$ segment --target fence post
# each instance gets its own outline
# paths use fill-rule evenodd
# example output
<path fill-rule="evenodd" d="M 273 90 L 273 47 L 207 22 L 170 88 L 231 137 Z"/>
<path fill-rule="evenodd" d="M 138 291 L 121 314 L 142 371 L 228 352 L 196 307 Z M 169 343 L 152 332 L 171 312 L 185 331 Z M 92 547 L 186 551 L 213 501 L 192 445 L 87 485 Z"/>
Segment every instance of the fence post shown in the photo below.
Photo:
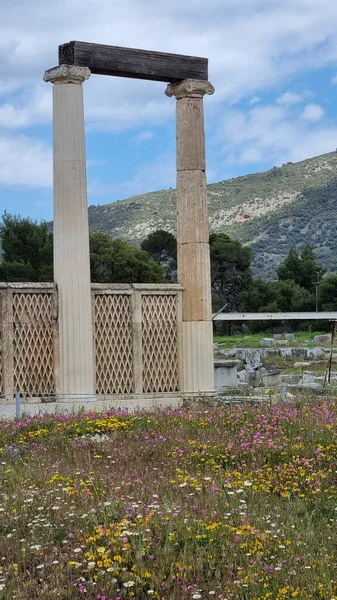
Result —
<path fill-rule="evenodd" d="M 182 304 L 183 298 L 182 291 L 178 291 L 176 297 L 177 319 L 177 349 L 178 371 L 178 391 L 182 391 L 183 389 L 184 374 L 183 353 L 183 329 L 182 308 Z"/>
<path fill-rule="evenodd" d="M 142 340 L 142 296 L 141 291 L 133 289 L 132 296 L 132 333 L 133 355 L 133 367 L 134 387 L 134 391 L 137 395 L 143 393 L 143 363 Z"/>
<path fill-rule="evenodd" d="M 92 333 L 93 335 L 92 340 L 93 352 L 94 384 L 94 389 L 95 395 L 97 392 L 97 359 L 96 336 L 97 333 L 96 328 L 96 292 L 91 285 L 91 304 L 92 326 Z"/>
<path fill-rule="evenodd" d="M 13 329 L 13 293 L 9 285 L 3 293 L 2 312 L 2 345 L 3 367 L 3 391 L 6 401 L 11 403 L 13 402 L 14 388 L 14 366 L 13 343 L 13 338 L 14 334 Z"/>
<path fill-rule="evenodd" d="M 60 358 L 59 335 L 59 315 L 58 292 L 57 286 L 58 285 L 54 284 L 53 291 L 53 299 L 52 303 L 53 309 L 52 317 L 53 339 L 54 380 L 55 390 L 55 394 L 57 398 L 60 390 Z"/>
<path fill-rule="evenodd" d="M 21 415 L 21 401 L 20 392 L 16 392 L 15 394 L 16 412 L 16 418 L 19 419 L 20 419 Z"/>

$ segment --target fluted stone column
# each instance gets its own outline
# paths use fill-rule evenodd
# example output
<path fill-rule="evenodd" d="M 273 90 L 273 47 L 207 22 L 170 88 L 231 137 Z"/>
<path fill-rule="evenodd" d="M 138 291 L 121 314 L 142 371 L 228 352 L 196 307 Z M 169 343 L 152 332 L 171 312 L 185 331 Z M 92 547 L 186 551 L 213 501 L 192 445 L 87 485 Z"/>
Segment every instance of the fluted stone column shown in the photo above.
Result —
<path fill-rule="evenodd" d="M 169 84 L 166 90 L 166 95 L 176 97 L 177 174 L 177 232 L 178 254 L 178 281 L 184 286 L 183 297 L 183 392 L 213 392 L 214 386 L 213 346 L 209 237 L 206 177 L 203 95 L 214 93 L 214 88 L 209 82 L 189 79 L 175 84 Z"/>
<path fill-rule="evenodd" d="M 44 81 L 53 83 L 53 134 L 54 156 L 54 277 L 58 287 L 59 307 L 59 315 L 60 379 L 58 392 L 61 400 L 94 400 L 94 368 L 89 249 L 89 239 L 84 119 L 83 96 L 82 83 L 90 77 L 90 69 L 83 67 L 61 65 L 45 72 Z"/>

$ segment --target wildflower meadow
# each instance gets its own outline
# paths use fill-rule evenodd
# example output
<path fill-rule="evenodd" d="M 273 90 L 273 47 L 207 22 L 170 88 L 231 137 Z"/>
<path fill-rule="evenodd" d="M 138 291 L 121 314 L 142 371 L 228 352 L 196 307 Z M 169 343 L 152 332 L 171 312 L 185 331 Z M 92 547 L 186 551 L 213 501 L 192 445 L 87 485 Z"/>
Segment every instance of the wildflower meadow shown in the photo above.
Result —
<path fill-rule="evenodd" d="M 337 406 L 334 400 L 323 399 L 296 405 L 233 406 L 214 408 L 197 407 L 128 415 L 127 411 L 61 416 L 45 416 L 0 423 L 0 599 L 27 600 L 47 598 L 113 600 L 156 598 L 163 600 L 214 598 L 232 600 L 337 599 Z"/>

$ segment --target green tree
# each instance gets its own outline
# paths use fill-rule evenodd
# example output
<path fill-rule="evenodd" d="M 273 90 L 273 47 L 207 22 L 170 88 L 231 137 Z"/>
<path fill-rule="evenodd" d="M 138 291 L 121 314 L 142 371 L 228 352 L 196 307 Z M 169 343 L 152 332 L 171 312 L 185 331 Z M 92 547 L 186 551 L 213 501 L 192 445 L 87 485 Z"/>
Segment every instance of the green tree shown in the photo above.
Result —
<path fill-rule="evenodd" d="M 90 259 L 91 281 L 94 283 L 98 283 L 109 282 L 109 279 L 111 271 L 111 266 L 113 255 L 113 246 L 111 237 L 107 234 L 96 232 L 89 235 L 90 251 Z"/>
<path fill-rule="evenodd" d="M 36 273 L 32 266 L 28 263 L 13 261 L 12 262 L 2 261 L 0 264 L 0 281 L 11 282 L 25 282 L 29 281 L 32 282 L 36 281 Z"/>
<path fill-rule="evenodd" d="M 295 248 L 291 248 L 286 258 L 280 265 L 277 271 L 279 279 L 283 281 L 290 280 L 295 282 L 308 291 L 313 292 L 315 281 L 320 281 L 325 271 L 324 268 L 316 263 L 316 256 L 312 246 L 307 244 L 300 255 Z"/>
<path fill-rule="evenodd" d="M 333 311 L 337 310 L 337 274 L 331 274 L 324 277 L 321 281 L 318 289 L 319 303 L 321 310 L 325 311 L 333 310 Z"/>
<path fill-rule="evenodd" d="M 288 254 L 284 260 L 279 266 L 277 270 L 278 279 L 283 281 L 290 280 L 296 281 L 296 279 L 301 269 L 301 264 L 300 266 L 301 261 L 298 252 L 295 248 L 290 248 Z"/>
<path fill-rule="evenodd" d="M 0 239 L 2 250 L 2 260 L 0 264 L 0 281 L 53 281 L 53 239 L 46 222 L 38 223 L 27 218 L 23 218 L 5 213 L 0 228 Z M 145 252 L 127 244 L 121 240 L 112 240 L 107 234 L 95 233 L 90 235 L 90 257 L 92 282 L 149 283 L 162 282 L 164 277 L 162 268 Z"/>
<path fill-rule="evenodd" d="M 308 311 L 315 310 L 315 296 L 295 282 L 289 280 L 285 281 L 278 281 L 266 282 L 259 280 L 255 280 L 247 290 L 240 294 L 239 301 L 241 310 L 252 312 L 275 312 Z"/>
<path fill-rule="evenodd" d="M 239 300 L 240 310 L 250 312 L 288 312 L 315 311 L 315 295 L 300 286 L 292 280 L 266 282 L 259 280 L 255 280 L 249 288 L 240 295 Z M 271 322 L 266 321 L 254 321 L 250 323 L 250 330 L 258 332 L 270 329 Z M 292 321 L 292 326 L 296 327 L 299 321 Z"/>
<path fill-rule="evenodd" d="M 113 240 L 106 234 L 97 233 L 90 236 L 91 282 L 112 283 L 162 283 L 164 279 L 163 269 L 144 251 L 134 247 L 119 239 Z"/>
<path fill-rule="evenodd" d="M 164 230 L 158 230 L 149 234 L 141 243 L 141 249 L 145 251 L 163 268 L 166 279 L 175 280 L 177 276 L 177 242 L 175 236 L 171 233 Z"/>
<path fill-rule="evenodd" d="M 226 311 L 232 312 L 238 308 L 238 297 L 252 282 L 252 272 L 250 267 L 252 255 L 250 248 L 232 240 L 229 236 L 222 234 L 211 234 L 210 239 L 211 274 L 213 301 L 213 306 L 215 310 L 219 310 L 222 306 L 226 305 Z"/>
<path fill-rule="evenodd" d="M 213 309 L 218 310 L 226 304 L 226 310 L 231 311 L 236 310 L 238 295 L 252 283 L 252 273 L 250 268 L 251 258 L 251 250 L 224 234 L 212 234 L 209 239 L 210 245 L 212 293 Z M 166 278 L 171 279 L 176 277 L 177 257 L 177 245 L 175 237 L 170 233 L 163 230 L 159 230 L 150 234 L 141 244 L 141 248 L 149 253 L 155 261 L 163 267 Z"/>
<path fill-rule="evenodd" d="M 2 261 L 0 265 L 1 280 L 6 281 L 48 281 L 52 281 L 53 277 L 53 238 L 51 233 L 49 232 L 47 223 L 43 222 L 39 223 L 28 218 L 23 218 L 16 215 L 10 215 L 5 212 L 2 218 L 2 223 L 0 226 L 0 239 L 2 251 Z"/>

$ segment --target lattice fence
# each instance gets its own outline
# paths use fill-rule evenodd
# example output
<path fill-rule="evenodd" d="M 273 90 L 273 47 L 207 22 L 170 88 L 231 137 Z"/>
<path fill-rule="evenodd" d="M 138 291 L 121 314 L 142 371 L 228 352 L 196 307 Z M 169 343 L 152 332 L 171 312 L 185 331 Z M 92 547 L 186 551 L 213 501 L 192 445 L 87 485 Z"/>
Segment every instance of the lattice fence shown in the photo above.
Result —
<path fill-rule="evenodd" d="M 178 362 L 177 339 L 177 296 L 172 294 L 162 295 L 149 295 L 142 295 L 142 342 L 143 364 L 143 390 L 145 393 L 154 392 L 169 392 L 178 390 Z"/>
<path fill-rule="evenodd" d="M 3 362 L 3 325 L 2 318 L 0 320 L 0 394 L 4 394 L 4 389 L 3 370 L 4 367 Z M 2 294 L 0 294 L 0 314 L 2 317 L 3 300 Z"/>
<path fill-rule="evenodd" d="M 131 295 L 123 294 L 95 294 L 95 319 L 94 327 L 96 372 L 96 393 L 101 394 L 132 393 L 134 391 L 133 368 L 132 329 Z"/>
<path fill-rule="evenodd" d="M 53 319 L 53 293 L 13 293 L 13 382 L 14 390 L 21 391 L 26 395 L 34 395 L 51 394 L 55 392 L 54 364 Z"/>
<path fill-rule="evenodd" d="M 178 348 L 177 319 L 180 290 L 170 289 L 166 291 L 135 283 L 135 288 L 131 285 L 121 289 L 114 287 L 93 288 L 94 345 L 95 349 L 96 393 L 102 395 L 166 392 L 178 392 Z M 13 392 L 19 391 L 29 397 L 52 395 L 56 393 L 59 365 L 58 342 L 58 325 L 54 313 L 57 302 L 57 291 L 52 284 L 23 284 L 22 288 L 15 284 L 2 284 L 0 291 L 0 335 L 0 393 L 13 400 Z"/>

